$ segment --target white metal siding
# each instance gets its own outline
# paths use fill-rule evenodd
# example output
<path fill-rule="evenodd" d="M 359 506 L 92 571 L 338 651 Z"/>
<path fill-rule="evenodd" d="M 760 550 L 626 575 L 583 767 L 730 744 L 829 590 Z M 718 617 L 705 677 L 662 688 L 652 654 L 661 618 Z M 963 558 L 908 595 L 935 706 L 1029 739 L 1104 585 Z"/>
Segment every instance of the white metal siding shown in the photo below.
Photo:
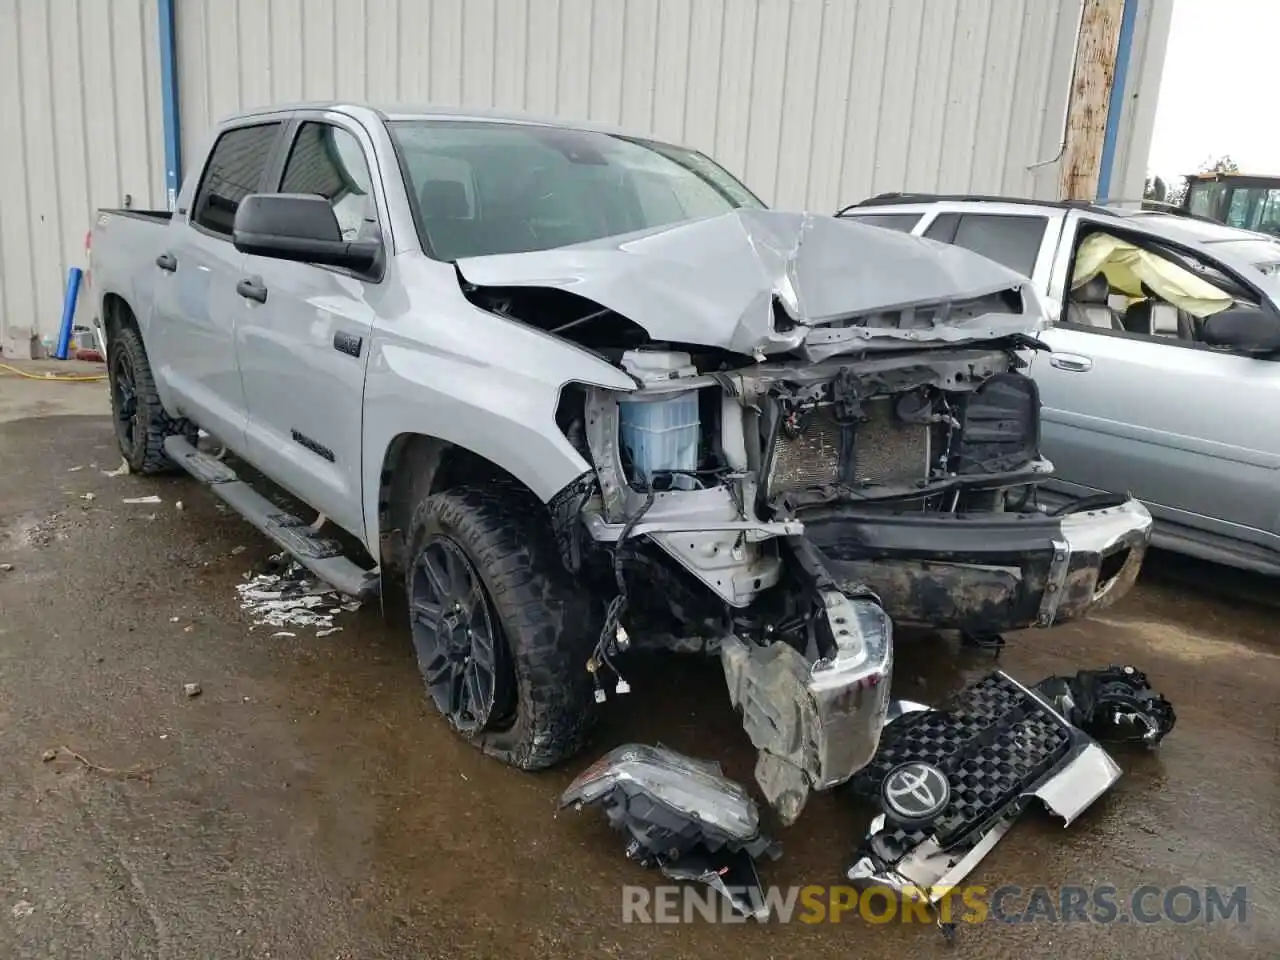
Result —
<path fill-rule="evenodd" d="M 894 189 L 1056 195 L 1056 167 L 1027 168 L 1058 153 L 1080 5 L 1076 0 L 415 0 L 181 0 L 178 11 L 183 154 L 194 157 L 211 122 L 238 110 L 282 101 L 339 98 L 377 102 L 485 106 L 601 121 L 691 144 L 715 156 L 771 204 L 825 211 L 875 192 Z M 1140 63 L 1129 74 L 1142 78 Z"/>
<path fill-rule="evenodd" d="M 875 192 L 900 189 L 1056 196 L 1059 169 L 1051 161 L 1059 152 L 1081 0 L 176 0 L 183 163 L 188 174 L 214 121 L 244 108 L 285 101 L 329 99 L 494 107 L 607 122 L 696 146 L 717 158 L 773 205 L 826 212 Z M 37 316 L 46 331 L 56 324 L 65 268 L 76 261 L 92 207 L 117 204 L 127 191 L 139 206 L 164 202 L 155 0 L 0 0 L 0 120 L 23 147 L 3 152 L 1 279 L 6 317 Z M 1142 0 L 1113 184 L 1131 192 L 1142 178 L 1169 18 L 1163 0 Z"/>
<path fill-rule="evenodd" d="M 149 0 L 0 0 L 0 129 L 5 133 L 0 165 L 0 326 L 38 327 L 48 335 L 58 330 L 67 268 L 84 264 L 83 242 L 95 208 L 119 206 L 127 193 L 138 208 L 164 206 L 162 142 L 156 4 Z"/>

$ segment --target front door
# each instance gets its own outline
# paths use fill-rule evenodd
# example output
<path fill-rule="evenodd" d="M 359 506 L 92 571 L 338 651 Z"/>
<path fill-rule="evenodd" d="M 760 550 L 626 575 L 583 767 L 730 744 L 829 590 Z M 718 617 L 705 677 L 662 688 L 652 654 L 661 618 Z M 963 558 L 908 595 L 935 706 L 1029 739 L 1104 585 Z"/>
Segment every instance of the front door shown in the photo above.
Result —
<path fill-rule="evenodd" d="M 242 447 L 246 417 L 246 400 L 236 362 L 235 330 L 245 305 L 235 289 L 242 274 L 243 255 L 231 244 L 232 225 L 240 200 L 261 188 L 283 123 L 260 123 L 228 129 L 218 137 L 198 184 L 184 227 L 168 231 L 173 242 L 150 269 L 156 272 L 153 322 L 148 329 L 148 353 L 178 410 L 237 451 Z"/>
<path fill-rule="evenodd" d="M 1129 492 L 1149 506 L 1157 518 L 1207 533 L 1280 550 L 1280 362 L 1213 349 L 1199 342 L 1196 319 L 1153 296 L 1141 310 L 1112 295 L 1117 322 L 1110 327 L 1073 322 L 1069 306 L 1058 323 L 1041 335 L 1053 354 L 1037 354 L 1031 369 L 1041 392 L 1043 452 L 1056 465 L 1058 478 L 1071 493 Z"/>
<path fill-rule="evenodd" d="M 376 301 L 381 285 L 377 279 L 354 275 L 344 270 L 250 255 L 242 263 L 242 276 L 264 299 L 248 299 L 237 337 L 237 349 L 249 413 L 247 432 L 250 460 L 336 524 L 364 539 L 361 457 L 364 377 Z M 361 130 L 340 119 L 323 119 L 318 115 L 295 124 L 279 181 L 279 192 L 321 195 L 331 202 L 345 239 L 379 236 L 379 220 L 367 158 L 373 154 Z"/>

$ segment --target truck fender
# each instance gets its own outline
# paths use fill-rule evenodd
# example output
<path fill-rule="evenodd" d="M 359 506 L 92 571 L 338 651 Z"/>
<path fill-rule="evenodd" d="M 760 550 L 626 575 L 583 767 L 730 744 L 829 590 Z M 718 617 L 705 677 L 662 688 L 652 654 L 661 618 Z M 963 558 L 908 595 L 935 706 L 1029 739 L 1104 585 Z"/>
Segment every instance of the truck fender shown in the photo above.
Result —
<path fill-rule="evenodd" d="M 482 364 L 398 338 L 374 337 L 366 376 L 362 476 L 367 544 L 373 556 L 381 556 L 379 503 L 383 472 L 389 458 L 406 437 L 425 437 L 440 450 L 452 445 L 486 460 L 525 486 L 544 503 L 591 467 L 558 428 L 555 416 L 562 388 L 573 382 L 620 390 L 635 389 L 634 380 L 599 357 L 505 321 L 497 321 L 507 327 L 508 336 L 546 357 L 525 355 L 520 364 Z M 510 341 L 503 356 L 520 356 Z"/>

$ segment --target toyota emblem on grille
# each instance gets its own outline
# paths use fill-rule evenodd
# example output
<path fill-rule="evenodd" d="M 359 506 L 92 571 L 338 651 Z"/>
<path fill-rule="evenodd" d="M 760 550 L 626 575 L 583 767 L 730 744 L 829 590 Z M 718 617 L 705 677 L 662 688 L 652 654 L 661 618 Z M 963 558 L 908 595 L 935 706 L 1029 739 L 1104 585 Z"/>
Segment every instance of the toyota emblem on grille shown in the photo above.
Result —
<path fill-rule="evenodd" d="M 941 813 L 950 800 L 950 785 L 942 771 L 934 765 L 920 761 L 911 761 L 895 767 L 886 777 L 882 787 L 882 795 L 886 810 L 894 819 L 904 823 L 920 823 L 929 821 Z"/>

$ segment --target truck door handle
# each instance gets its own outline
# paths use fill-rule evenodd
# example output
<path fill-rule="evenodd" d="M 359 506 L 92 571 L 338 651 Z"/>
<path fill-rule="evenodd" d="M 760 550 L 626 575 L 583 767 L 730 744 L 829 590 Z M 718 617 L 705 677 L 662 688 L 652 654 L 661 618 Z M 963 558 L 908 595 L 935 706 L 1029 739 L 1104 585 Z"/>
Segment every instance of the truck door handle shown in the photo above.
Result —
<path fill-rule="evenodd" d="M 242 297 L 262 303 L 266 303 L 268 291 L 260 278 L 255 276 L 243 279 L 237 284 L 236 290 Z"/>
<path fill-rule="evenodd" d="M 155 263 L 158 267 L 169 272 L 174 272 L 177 268 L 177 260 L 170 252 L 165 252 L 156 257 Z"/>
<path fill-rule="evenodd" d="M 1092 361 L 1089 357 L 1066 353 L 1052 353 L 1049 359 L 1050 365 L 1061 370 L 1073 372 L 1088 372 L 1092 367 Z"/>

